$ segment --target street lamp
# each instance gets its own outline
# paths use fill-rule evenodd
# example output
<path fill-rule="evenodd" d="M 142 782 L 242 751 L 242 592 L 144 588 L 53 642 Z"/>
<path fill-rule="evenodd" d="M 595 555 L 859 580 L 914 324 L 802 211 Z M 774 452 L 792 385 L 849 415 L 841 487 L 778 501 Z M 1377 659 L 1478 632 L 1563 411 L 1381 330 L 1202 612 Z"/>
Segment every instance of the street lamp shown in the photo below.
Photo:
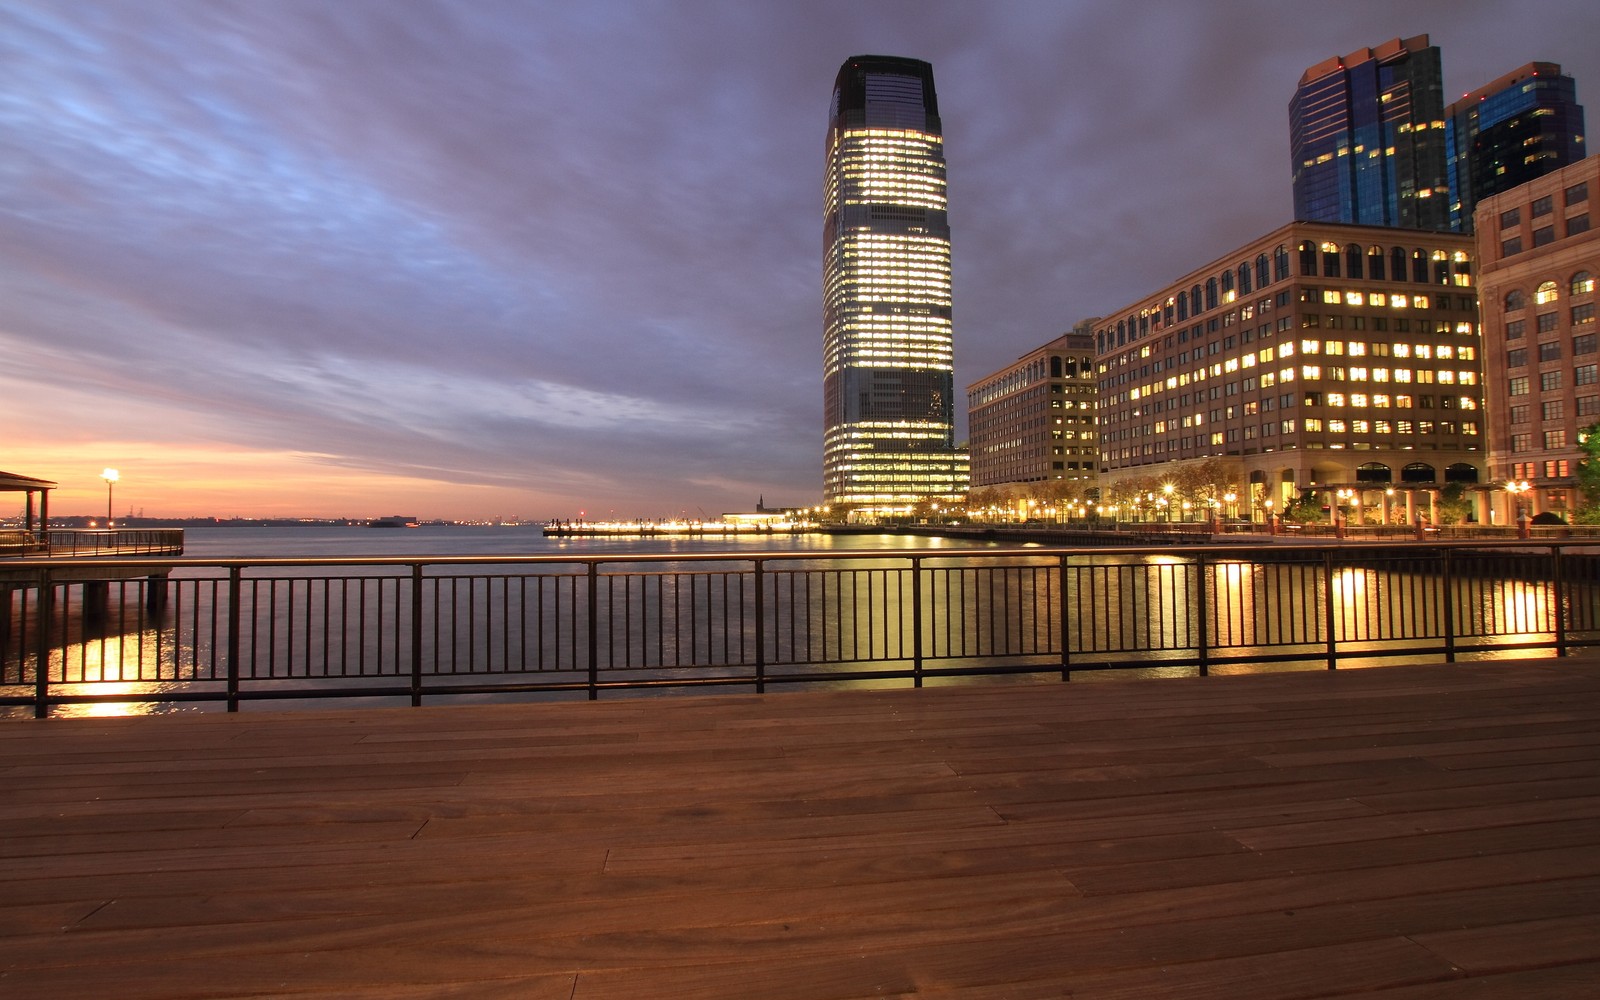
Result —
<path fill-rule="evenodd" d="M 1513 512 L 1521 537 L 1528 537 L 1528 529 L 1525 512 L 1522 503 L 1522 497 L 1531 489 L 1531 484 L 1525 480 L 1510 480 L 1505 485 L 1505 489 L 1512 495 Z"/>
<path fill-rule="evenodd" d="M 120 478 L 117 468 L 104 468 L 100 476 L 107 482 L 107 527 L 113 527 L 113 491 L 114 485 Z"/>

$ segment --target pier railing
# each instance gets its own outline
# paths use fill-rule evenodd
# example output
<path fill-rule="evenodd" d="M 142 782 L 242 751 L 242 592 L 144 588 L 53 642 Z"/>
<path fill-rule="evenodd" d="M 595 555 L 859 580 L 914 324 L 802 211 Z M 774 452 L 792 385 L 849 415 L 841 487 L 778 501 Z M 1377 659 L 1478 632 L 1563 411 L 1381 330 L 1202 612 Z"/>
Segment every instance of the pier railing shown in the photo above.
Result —
<path fill-rule="evenodd" d="M 981 549 L 672 556 L 387 558 L 186 561 L 125 559 L 96 561 L 106 572 L 98 581 L 48 560 L 0 560 L 0 613 L 0 704 L 47 715 L 65 705 L 215 701 L 235 710 L 245 701 L 363 696 L 422 703 L 425 699 L 532 695 L 594 698 L 609 690 L 661 688 L 737 688 L 756 691 L 808 683 L 914 684 L 1001 673 L 1069 677 L 1087 671 L 1214 673 L 1566 652 L 1600 644 L 1600 547 L 1575 542 L 1523 542 L 1356 545 L 1193 545 L 1115 549 Z"/>

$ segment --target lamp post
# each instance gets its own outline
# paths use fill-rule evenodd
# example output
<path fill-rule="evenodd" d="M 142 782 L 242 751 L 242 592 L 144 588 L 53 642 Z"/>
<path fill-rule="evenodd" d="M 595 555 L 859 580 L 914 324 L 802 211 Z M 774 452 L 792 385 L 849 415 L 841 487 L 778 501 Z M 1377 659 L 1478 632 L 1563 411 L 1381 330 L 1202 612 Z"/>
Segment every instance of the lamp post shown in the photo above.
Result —
<path fill-rule="evenodd" d="M 1512 496 L 1513 511 L 1518 529 L 1519 538 L 1529 538 L 1529 527 L 1525 510 L 1522 503 L 1522 498 L 1532 486 L 1527 480 L 1512 480 L 1505 483 L 1505 488 Z"/>
<path fill-rule="evenodd" d="M 107 482 L 107 528 L 113 527 L 113 491 L 114 485 L 120 478 L 117 468 L 104 468 L 100 476 Z"/>

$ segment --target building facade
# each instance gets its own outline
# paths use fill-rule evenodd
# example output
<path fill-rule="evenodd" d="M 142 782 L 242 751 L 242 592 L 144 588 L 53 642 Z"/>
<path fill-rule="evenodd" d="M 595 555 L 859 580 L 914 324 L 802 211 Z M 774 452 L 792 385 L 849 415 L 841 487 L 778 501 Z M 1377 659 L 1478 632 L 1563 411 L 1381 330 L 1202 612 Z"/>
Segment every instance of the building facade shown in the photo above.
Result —
<path fill-rule="evenodd" d="M 1095 377 L 1093 320 L 1025 354 L 1014 363 L 970 384 L 967 393 L 971 486 L 1059 495 L 1064 499 L 1092 495 L 1097 479 L 1099 443 L 1095 428 Z M 1039 491 L 1040 484 L 1053 484 L 1059 489 Z"/>
<path fill-rule="evenodd" d="M 1326 60 L 1305 71 L 1289 106 L 1295 219 L 1434 230 L 1448 230 L 1450 223 L 1441 60 L 1439 51 L 1424 34 Z"/>
<path fill-rule="evenodd" d="M 902 513 L 923 500 L 959 500 L 965 494 L 968 476 L 966 453 L 954 446 L 951 254 L 942 130 L 931 66 L 917 59 L 859 55 L 843 63 L 834 86 L 827 140 L 824 247 L 824 492 L 827 503 L 870 513 Z"/>
<path fill-rule="evenodd" d="M 1600 272 L 1600 231 L 1592 222 L 1600 203 L 1600 156 L 1593 156 L 1511 190 L 1479 201 L 1475 221 L 1481 260 L 1487 407 L 1494 416 L 1488 436 L 1490 474 L 1496 482 L 1529 483 L 1530 489 L 1520 499 L 1507 491 L 1500 496 L 1500 518 L 1513 520 L 1519 507 L 1530 516 L 1549 511 L 1563 516 L 1579 502 L 1574 492 L 1580 429 L 1600 422 L 1595 281 Z"/>
<path fill-rule="evenodd" d="M 1485 447 L 1481 354 L 1472 239 L 1461 234 L 1296 221 L 1242 247 L 1102 320 L 1095 326 L 1102 497 L 1145 495 L 1200 468 L 1221 495 L 1232 495 L 1229 514 L 1261 521 L 1307 491 L 1376 520 L 1395 521 L 1433 515 L 1435 495 L 1453 482 L 1468 488 L 1484 479 Z"/>
<path fill-rule="evenodd" d="M 1446 140 L 1453 230 L 1472 233 L 1473 216 L 1477 201 L 1513 189 L 1546 174 L 1585 158 L 1584 110 L 1577 102 L 1575 81 L 1555 63 L 1532 62 L 1452 102 L 1446 113 Z"/>

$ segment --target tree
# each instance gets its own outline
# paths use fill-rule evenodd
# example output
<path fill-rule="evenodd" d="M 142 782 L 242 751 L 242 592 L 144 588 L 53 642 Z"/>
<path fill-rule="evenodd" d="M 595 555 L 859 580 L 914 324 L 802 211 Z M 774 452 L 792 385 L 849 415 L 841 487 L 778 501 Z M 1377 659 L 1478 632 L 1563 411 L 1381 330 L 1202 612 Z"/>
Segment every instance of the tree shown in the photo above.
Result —
<path fill-rule="evenodd" d="M 1448 483 L 1440 489 L 1436 500 L 1439 524 L 1450 525 L 1465 522 L 1471 513 L 1471 502 L 1467 495 L 1466 487 L 1458 482 Z"/>
<path fill-rule="evenodd" d="M 1585 456 L 1578 462 L 1576 478 L 1580 501 L 1573 517 L 1574 523 L 1591 524 L 1600 524 L 1600 421 L 1580 429 L 1577 434 L 1580 449 Z"/>

